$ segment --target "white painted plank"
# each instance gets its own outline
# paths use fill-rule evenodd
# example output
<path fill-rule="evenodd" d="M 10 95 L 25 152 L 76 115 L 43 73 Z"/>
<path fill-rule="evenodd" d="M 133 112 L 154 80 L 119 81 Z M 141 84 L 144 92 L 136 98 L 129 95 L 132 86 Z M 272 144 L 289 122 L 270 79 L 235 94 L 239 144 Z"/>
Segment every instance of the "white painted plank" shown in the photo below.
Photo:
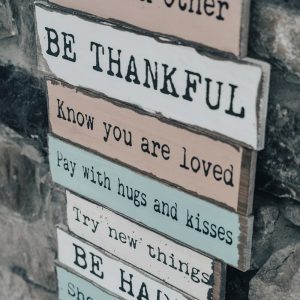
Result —
<path fill-rule="evenodd" d="M 158 299 L 181 300 L 188 299 L 177 292 L 162 284 L 148 277 L 118 260 L 112 258 L 107 254 L 68 234 L 60 229 L 57 230 L 58 246 L 58 257 L 60 262 L 83 276 L 89 280 L 97 284 L 111 292 L 122 297 L 122 298 L 130 300 L 138 298 L 143 299 Z"/>
<path fill-rule="evenodd" d="M 199 53 L 193 48 L 176 45 L 111 26 L 102 22 L 66 14 L 40 5 L 36 7 L 37 31 L 43 59 L 47 66 L 47 72 L 73 85 L 91 89 L 124 102 L 138 106 L 150 112 L 157 112 L 168 118 L 192 125 L 198 126 L 213 133 L 217 133 L 245 144 L 255 149 L 263 149 L 263 136 L 264 128 L 258 115 L 257 108 L 262 110 L 267 104 L 261 83 L 263 78 L 263 68 L 259 65 L 244 61 L 233 61 L 209 57 Z"/>
<path fill-rule="evenodd" d="M 207 295 L 212 294 L 220 293 L 220 286 L 216 286 L 222 281 L 221 274 L 219 273 L 221 264 L 212 259 L 191 250 L 122 217 L 102 207 L 77 196 L 72 193 L 67 191 L 67 205 L 68 225 L 70 230 L 77 235 L 81 237 L 135 266 L 170 284 L 188 294 L 198 299 L 207 299 Z"/>

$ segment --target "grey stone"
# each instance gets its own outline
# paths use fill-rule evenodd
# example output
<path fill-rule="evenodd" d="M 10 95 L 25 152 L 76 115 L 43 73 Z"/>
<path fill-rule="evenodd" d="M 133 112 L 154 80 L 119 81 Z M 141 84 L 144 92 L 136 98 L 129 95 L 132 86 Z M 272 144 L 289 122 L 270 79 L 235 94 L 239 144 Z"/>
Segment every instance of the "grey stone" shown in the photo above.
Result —
<path fill-rule="evenodd" d="M 22 280 L 19 286 L 24 287 L 23 291 L 16 290 L 14 296 L 7 299 L 28 299 L 37 300 L 44 295 L 45 299 L 52 299 L 56 292 L 56 280 L 54 270 L 54 263 L 57 251 L 57 246 L 55 226 L 60 223 L 66 225 L 65 199 L 64 190 L 52 182 L 48 166 L 44 161 L 44 156 L 25 139 L 12 130 L 0 124 L 0 229 L 0 243 L 1 247 L 0 256 L 0 268 L 6 267 L 6 271 L 0 275 L 8 283 Z M 9 288 L 0 289 L 0 299 L 5 299 Z M 9 269 L 12 274 L 8 275 Z"/>
<path fill-rule="evenodd" d="M 23 136 L 31 137 L 31 140 L 35 140 L 41 149 L 46 147 L 47 135 L 48 130 L 47 105 L 45 85 L 44 80 L 37 78 L 30 73 L 13 66 L 0 66 L 0 122 L 15 130 Z"/>
<path fill-rule="evenodd" d="M 0 199 L 0 203 L 21 214 L 25 219 L 32 220 L 39 219 L 42 212 L 41 189 L 45 184 L 45 180 L 48 170 L 43 157 L 32 145 L 24 143 L 24 139 L 19 136 L 14 132 L 6 127 L 0 124 Z"/>
<path fill-rule="evenodd" d="M 31 282 L 26 281 L 27 279 L 25 275 L 16 273 L 9 268 L 1 266 L 0 273 L 0 298 L 10 300 L 57 300 L 56 293 L 50 291 Z"/>
<path fill-rule="evenodd" d="M 274 0 L 257 0 L 252 2 L 252 20 L 251 24 L 252 36 L 256 37 L 251 40 L 252 46 L 261 57 L 276 60 L 279 65 L 300 76 L 300 12 L 299 1 L 295 0 L 290 1 Z"/>
<path fill-rule="evenodd" d="M 274 253 L 271 257 L 251 281 L 250 283 L 249 300 L 255 300 L 267 299 L 278 300 L 298 300 L 300 293 L 300 242 L 297 245 L 289 246 Z"/>
<path fill-rule="evenodd" d="M 290 82 L 286 75 L 277 69 L 273 69 L 271 83 L 266 135 L 265 150 L 258 154 L 257 173 L 256 187 L 260 190 L 265 191 L 284 199 L 294 199 L 300 201 L 300 82 Z"/>
<path fill-rule="evenodd" d="M 253 0 L 252 5 L 250 33 L 250 51 L 249 55 L 270 62 L 272 66 L 272 71 L 266 135 L 266 141 L 265 150 L 258 154 L 257 175 L 256 183 L 257 189 L 268 192 L 283 199 L 294 199 L 300 201 L 300 81 L 300 2 L 297 0 Z"/>
<path fill-rule="evenodd" d="M 9 0 L 10 4 L 13 18 L 15 22 L 17 29 L 18 34 L 13 37 L 6 38 L 1 40 L 0 49 L 0 65 L 7 64 L 13 64 L 20 67 L 24 68 L 30 71 L 36 71 L 37 67 L 36 51 L 35 30 L 35 22 L 33 0 L 26 1 L 20 0 Z"/>
<path fill-rule="evenodd" d="M 290 245 L 294 245 L 300 242 L 300 232 L 298 227 L 290 225 L 292 224 L 287 220 L 282 212 L 285 208 L 285 204 L 274 200 L 269 196 L 263 195 L 257 195 L 255 199 L 255 205 L 256 205 L 254 217 L 255 217 L 254 222 L 252 254 L 251 267 L 254 270 L 260 269 L 270 257 L 275 252 Z"/>
<path fill-rule="evenodd" d="M 295 225 L 298 226 L 300 226 L 300 204 L 298 204 L 291 202 L 292 203 L 287 203 L 287 204 L 284 208 L 284 214 L 285 218 L 286 218 Z"/>
<path fill-rule="evenodd" d="M 12 16 L 12 13 L 9 1 L 7 0 L 0 0 L 0 40 L 4 38 L 6 38 L 12 36 L 16 34 L 16 28 L 14 20 Z"/>

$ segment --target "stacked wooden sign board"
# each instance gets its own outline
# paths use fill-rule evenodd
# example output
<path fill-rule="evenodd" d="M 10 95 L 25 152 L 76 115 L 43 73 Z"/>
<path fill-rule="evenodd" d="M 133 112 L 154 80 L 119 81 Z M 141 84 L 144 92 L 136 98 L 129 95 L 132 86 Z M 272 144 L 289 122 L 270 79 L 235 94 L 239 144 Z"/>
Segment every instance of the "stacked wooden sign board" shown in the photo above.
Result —
<path fill-rule="evenodd" d="M 250 0 L 228 1 L 200 0 L 141 0 L 129 1 L 105 0 L 89 1 L 56 0 L 36 2 L 36 23 L 40 70 L 46 75 L 50 127 L 49 144 L 49 159 L 53 180 L 66 188 L 68 229 L 58 226 L 58 251 L 57 274 L 60 300 L 77 299 L 225 299 L 226 264 L 246 272 L 250 266 L 252 232 L 253 226 L 252 207 L 257 151 L 263 149 L 270 69 L 268 64 L 246 57 Z"/>

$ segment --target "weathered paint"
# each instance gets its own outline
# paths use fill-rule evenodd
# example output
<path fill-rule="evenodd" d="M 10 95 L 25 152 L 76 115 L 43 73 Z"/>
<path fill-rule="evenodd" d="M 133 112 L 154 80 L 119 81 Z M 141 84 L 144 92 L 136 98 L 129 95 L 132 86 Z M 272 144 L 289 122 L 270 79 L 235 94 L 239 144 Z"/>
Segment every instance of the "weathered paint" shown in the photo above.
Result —
<path fill-rule="evenodd" d="M 83 199 L 67 191 L 67 212 L 68 226 L 70 231 L 96 245 L 138 268 L 143 270 L 181 290 L 186 293 L 198 299 L 209 299 L 208 295 L 220 295 L 225 285 L 225 278 L 220 270 L 224 269 L 220 263 L 197 252 L 193 251 L 131 221 L 98 205 Z"/>
<path fill-rule="evenodd" d="M 246 61 L 233 61 L 210 57 L 199 53 L 193 48 L 176 45 L 111 26 L 105 23 L 71 15 L 41 6 L 36 6 L 37 31 L 41 50 L 40 61 L 40 69 L 45 63 L 44 71 L 75 86 L 79 86 L 103 93 L 107 96 L 140 107 L 149 112 L 159 113 L 168 118 L 199 127 L 246 144 L 255 149 L 262 149 L 264 144 L 265 110 L 267 103 L 264 91 L 269 80 L 262 66 Z"/>
<path fill-rule="evenodd" d="M 154 299 L 159 299 L 159 295 L 167 295 L 166 298 L 172 300 L 180 300 L 189 299 L 162 283 L 153 279 L 141 272 L 125 264 L 121 261 L 112 257 L 108 254 L 90 245 L 58 228 L 57 230 L 58 248 L 58 256 L 59 262 L 73 270 L 89 280 L 99 285 L 103 288 L 125 299 L 131 300 L 137 297 L 144 298 Z"/>
<path fill-rule="evenodd" d="M 155 118 L 106 101 L 102 99 L 66 86 L 56 81 L 48 81 L 49 113 L 50 127 L 53 133 L 65 139 L 131 166 L 196 194 L 213 200 L 242 214 L 246 214 L 252 210 L 252 194 L 255 170 L 252 166 L 252 160 L 257 157 L 255 152 L 211 138 L 203 134 L 199 134 L 167 124 Z M 239 210 L 240 203 L 245 203 L 244 211 Z"/>
<path fill-rule="evenodd" d="M 107 19 L 119 20 L 144 29 L 170 35 L 197 42 L 207 46 L 238 55 L 246 55 L 247 47 L 250 0 L 205 1 L 203 0 L 198 1 L 160 0 L 137 0 L 131 1 L 121 0 L 87 0 L 83 1 L 65 0 L 51 0 L 50 2 L 73 9 L 79 10 Z"/>
<path fill-rule="evenodd" d="M 49 159 L 52 176 L 54 181 L 81 195 L 94 200 L 132 219 L 142 223 L 179 241 L 202 251 L 242 270 L 249 268 L 250 259 L 253 218 L 241 216 L 196 197 L 190 195 L 153 179 L 144 176 L 94 154 L 64 142 L 49 135 Z"/>
<path fill-rule="evenodd" d="M 74 273 L 70 272 L 59 266 L 56 266 L 56 270 L 58 286 L 58 299 L 61 300 L 99 300 L 97 299 L 106 300 L 115 300 L 120 298 L 109 294 L 93 284 Z"/>

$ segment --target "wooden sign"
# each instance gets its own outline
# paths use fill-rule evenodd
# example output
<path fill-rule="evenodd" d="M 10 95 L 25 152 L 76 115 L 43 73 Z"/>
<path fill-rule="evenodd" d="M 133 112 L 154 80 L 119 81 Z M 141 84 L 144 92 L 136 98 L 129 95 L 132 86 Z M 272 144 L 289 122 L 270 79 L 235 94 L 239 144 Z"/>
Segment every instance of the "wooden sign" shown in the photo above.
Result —
<path fill-rule="evenodd" d="M 93 200 L 117 212 L 175 239 L 179 242 L 192 247 L 217 258 L 229 264 L 242 270 L 249 269 L 253 221 L 253 217 L 244 217 L 196 197 L 125 168 L 103 158 L 64 142 L 49 135 L 49 160 L 53 180 L 67 188 L 83 196 Z"/>
<path fill-rule="evenodd" d="M 51 0 L 51 2 L 73 9 L 80 10 L 109 20 L 112 19 L 117 20 L 148 30 L 170 35 L 197 42 L 207 46 L 238 55 L 247 55 L 249 13 L 250 7 L 250 0 L 229 0 L 225 1 L 203 0 L 187 0 L 183 1 L 179 0 L 136 0 L 132 1 L 104 0 L 87 0 L 83 1 L 65 0 Z"/>
<path fill-rule="evenodd" d="M 92 282 L 113 293 L 125 299 L 131 300 L 134 299 L 161 299 L 178 300 L 191 299 L 183 295 L 178 292 L 146 275 L 143 271 L 138 271 L 119 260 L 113 258 L 108 254 L 73 236 L 60 229 L 57 230 L 58 248 L 58 256 L 59 262 L 73 270 Z"/>
<path fill-rule="evenodd" d="M 57 264 L 56 270 L 58 285 L 58 294 L 59 300 L 99 300 L 97 299 L 106 300 L 115 300 L 120 298 L 109 294 L 93 284 L 84 279 L 77 274 L 76 275 L 72 272 L 66 270 L 58 265 Z"/>
<path fill-rule="evenodd" d="M 209 295 L 213 296 L 213 299 L 223 299 L 224 294 L 226 271 L 225 266 L 214 260 L 173 242 L 168 239 L 130 221 L 100 206 L 85 200 L 67 191 L 67 207 L 68 225 L 70 230 L 77 235 L 83 238 L 122 259 L 136 267 L 143 270 L 175 287 L 180 290 L 198 299 L 210 299 Z"/>
<path fill-rule="evenodd" d="M 79 86 L 103 93 L 107 96 L 140 107 L 149 112 L 157 112 L 168 118 L 192 125 L 198 126 L 213 133 L 220 134 L 248 145 L 255 149 L 262 149 L 264 144 L 264 136 L 267 100 L 266 96 L 269 79 L 263 69 L 269 65 L 242 61 L 232 61 L 209 57 L 199 53 L 193 48 L 170 44 L 165 41 L 117 28 L 102 22 L 97 23 L 89 19 L 57 11 L 37 4 L 36 8 L 37 30 L 41 49 L 40 66 L 46 73 L 63 80 L 75 86 Z"/>
<path fill-rule="evenodd" d="M 63 85 L 56 81 L 48 81 L 49 111 L 50 127 L 52 132 L 70 141 L 103 154 L 108 157 L 119 161 L 181 187 L 202 197 L 215 201 L 244 215 L 249 215 L 252 211 L 256 156 L 256 152 L 222 142 L 204 135 L 197 134 L 162 122 L 157 119 L 105 101 L 101 98 L 93 96 Z"/>

